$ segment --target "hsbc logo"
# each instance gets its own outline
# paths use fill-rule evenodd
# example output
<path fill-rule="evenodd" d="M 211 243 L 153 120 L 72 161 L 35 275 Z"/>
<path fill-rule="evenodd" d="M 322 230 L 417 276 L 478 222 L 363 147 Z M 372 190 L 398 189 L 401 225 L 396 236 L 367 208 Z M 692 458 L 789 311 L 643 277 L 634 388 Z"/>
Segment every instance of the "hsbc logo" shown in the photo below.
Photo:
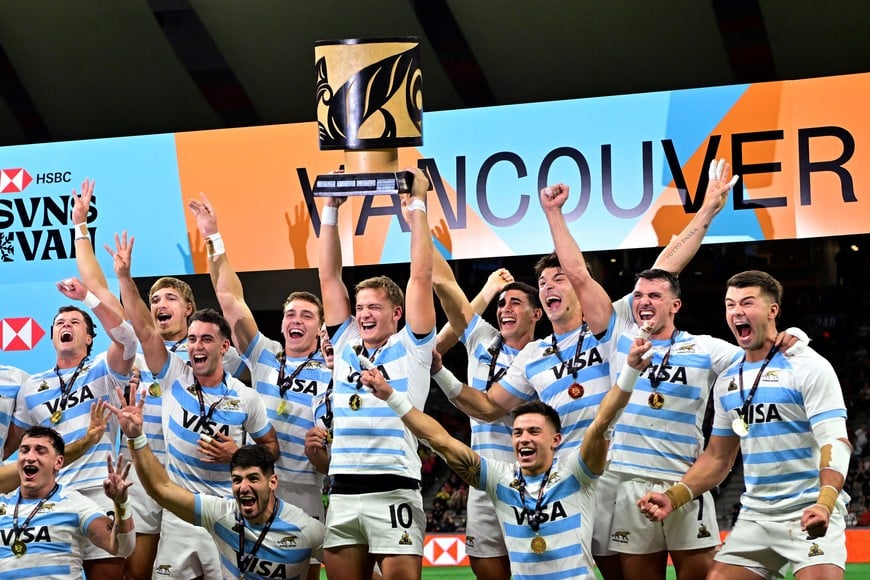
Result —
<path fill-rule="evenodd" d="M 12 169 L 4 169 L 0 170 L 0 193 L 18 193 L 24 191 L 32 181 L 31 175 L 24 168 L 14 168 Z"/>
<path fill-rule="evenodd" d="M 32 317 L 20 317 L 16 318 L 8 318 L 0 319 L 0 350 L 5 351 L 21 351 L 32 350 L 45 335 L 45 332 Z"/>

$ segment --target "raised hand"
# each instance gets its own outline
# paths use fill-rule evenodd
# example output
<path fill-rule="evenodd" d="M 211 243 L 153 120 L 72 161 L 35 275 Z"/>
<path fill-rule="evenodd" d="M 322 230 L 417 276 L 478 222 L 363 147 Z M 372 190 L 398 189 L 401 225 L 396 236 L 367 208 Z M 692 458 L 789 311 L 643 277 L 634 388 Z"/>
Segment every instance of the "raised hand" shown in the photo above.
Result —
<path fill-rule="evenodd" d="M 122 432 L 130 439 L 134 439 L 143 433 L 143 409 L 145 401 L 144 393 L 140 398 L 138 389 L 130 388 L 126 398 L 121 387 L 115 387 L 119 400 L 127 403 L 118 408 L 108 403 L 106 406 L 118 419 Z"/>
<path fill-rule="evenodd" d="M 715 159 L 711 161 L 708 171 L 708 176 L 709 180 L 702 207 L 711 210 L 714 214 L 719 212 L 724 207 L 729 192 L 739 179 L 739 176 L 733 176 L 729 181 L 729 177 L 731 168 L 724 158 L 717 160 Z"/>
<path fill-rule="evenodd" d="M 570 187 L 560 183 L 540 189 L 540 203 L 545 212 L 552 211 L 560 211 L 568 199 Z"/>
<path fill-rule="evenodd" d="M 203 238 L 219 232 L 218 227 L 216 214 L 206 195 L 201 192 L 200 195 L 201 200 L 191 199 L 188 203 L 188 207 L 194 215 L 197 223 L 198 229 Z"/>
<path fill-rule="evenodd" d="M 134 244 L 134 238 L 131 234 L 128 239 L 127 231 L 125 229 L 120 236 L 116 233 L 114 237 L 115 241 L 115 248 L 113 249 L 107 245 L 103 245 L 107 251 L 113 258 L 113 267 L 115 274 L 119 277 L 130 277 L 132 257 L 132 252 Z"/>
<path fill-rule="evenodd" d="M 103 489 L 106 496 L 113 500 L 116 504 L 121 504 L 127 501 L 127 489 L 134 484 L 125 480 L 128 476 L 132 465 L 129 461 L 125 461 L 123 455 L 119 454 L 116 464 L 113 464 L 112 453 L 107 454 L 107 477 L 103 483 Z"/>
<path fill-rule="evenodd" d="M 71 198 L 72 210 L 72 218 L 73 224 L 87 223 L 87 217 L 92 196 L 95 183 L 96 182 L 87 178 L 82 182 L 81 189 L 81 196 L 73 189 Z"/>
<path fill-rule="evenodd" d="M 88 290 L 78 278 L 72 277 L 61 281 L 56 284 L 57 289 L 65 296 L 73 300 L 79 301 L 84 300 Z"/>

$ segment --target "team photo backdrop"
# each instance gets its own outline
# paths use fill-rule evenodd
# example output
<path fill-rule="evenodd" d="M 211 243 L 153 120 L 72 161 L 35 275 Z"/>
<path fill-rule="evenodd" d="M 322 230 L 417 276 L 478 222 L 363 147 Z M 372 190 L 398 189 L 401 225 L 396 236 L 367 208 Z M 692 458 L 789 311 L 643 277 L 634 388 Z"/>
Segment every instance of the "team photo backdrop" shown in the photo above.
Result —
<path fill-rule="evenodd" d="M 565 211 L 569 226 L 585 250 L 662 246 L 689 221 L 701 202 L 709 159 L 727 157 L 741 178 L 707 236 L 705 243 L 801 238 L 866 233 L 870 224 L 870 205 L 862 196 L 870 181 L 868 155 L 870 144 L 870 74 L 428 113 L 423 147 L 400 149 L 400 166 L 421 166 L 435 182 L 427 204 L 439 251 L 454 259 L 547 253 L 553 248 L 536 194 L 545 184 L 563 182 L 572 188 Z M 310 196 L 314 178 L 341 165 L 342 151 L 319 151 L 316 123 L 309 123 L 7 147 L 0 150 L 0 362 L 36 372 L 54 364 L 48 329 L 56 308 L 66 302 L 53 283 L 76 273 L 69 197 L 86 177 L 96 180 L 95 196 L 88 222 L 99 260 L 111 280 L 111 261 L 102 247 L 123 229 L 135 236 L 134 276 L 182 275 L 207 272 L 204 249 L 185 202 L 204 192 L 217 210 L 220 228 L 235 268 L 240 271 L 285 270 L 316 267 L 321 201 Z M 396 198 L 352 197 L 339 217 L 345 267 L 407 261 L 409 241 Z M 106 348 L 105 332 L 101 332 L 96 348 Z"/>

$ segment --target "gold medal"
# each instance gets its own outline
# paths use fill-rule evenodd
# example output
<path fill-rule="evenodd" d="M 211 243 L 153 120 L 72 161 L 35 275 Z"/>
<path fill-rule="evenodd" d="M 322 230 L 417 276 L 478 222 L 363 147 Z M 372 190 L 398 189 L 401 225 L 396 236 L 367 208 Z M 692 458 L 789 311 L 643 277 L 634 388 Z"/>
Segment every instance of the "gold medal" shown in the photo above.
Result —
<path fill-rule="evenodd" d="M 740 437 L 744 437 L 748 435 L 749 429 L 748 425 L 740 416 L 732 421 L 732 430 Z"/>
<path fill-rule="evenodd" d="M 279 404 L 276 410 L 276 412 L 280 415 L 282 415 L 288 412 L 288 405 L 287 401 L 283 400 L 279 403 Z"/>
<path fill-rule="evenodd" d="M 656 410 L 661 409 L 664 405 L 665 399 L 663 395 L 657 392 L 653 392 L 648 399 L 648 404 L 651 408 Z"/>
<path fill-rule="evenodd" d="M 24 555 L 27 550 L 27 544 L 19 539 L 14 541 L 11 547 L 12 554 L 16 557 L 20 557 Z"/>
<path fill-rule="evenodd" d="M 58 424 L 61 420 L 63 416 L 63 414 L 61 410 L 57 410 L 50 416 L 50 420 L 52 424 Z"/>
<path fill-rule="evenodd" d="M 537 535 L 531 540 L 530 545 L 532 552 L 538 555 L 543 554 L 546 550 L 547 547 L 545 539 Z"/>
<path fill-rule="evenodd" d="M 349 400 L 349 406 L 352 411 L 358 411 L 362 405 L 362 401 L 361 397 L 357 394 L 353 394 Z"/>
<path fill-rule="evenodd" d="M 148 394 L 152 397 L 156 397 L 154 398 L 160 397 L 162 393 L 160 385 L 158 382 L 155 382 L 150 385 L 148 389 Z"/>
<path fill-rule="evenodd" d="M 569 387 L 568 392 L 569 396 L 574 399 L 578 399 L 582 397 L 585 391 L 584 387 L 580 384 L 575 382 Z"/>

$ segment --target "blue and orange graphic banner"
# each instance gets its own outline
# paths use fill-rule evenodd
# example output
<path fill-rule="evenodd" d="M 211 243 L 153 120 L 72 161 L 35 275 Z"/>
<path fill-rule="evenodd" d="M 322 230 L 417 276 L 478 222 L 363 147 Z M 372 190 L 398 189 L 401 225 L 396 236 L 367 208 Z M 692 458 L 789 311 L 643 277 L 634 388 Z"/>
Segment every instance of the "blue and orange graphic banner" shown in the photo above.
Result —
<path fill-rule="evenodd" d="M 870 165 L 865 163 L 870 145 L 870 74 L 428 113 L 423 147 L 400 150 L 400 166 L 422 166 L 436 183 L 429 197 L 430 224 L 438 229 L 438 245 L 450 259 L 548 253 L 553 248 L 536 194 L 546 184 L 561 182 L 572 187 L 565 213 L 571 229 L 585 250 L 661 246 L 682 229 L 700 205 L 709 159 L 727 157 L 741 178 L 728 203 L 711 227 L 705 243 L 815 237 L 868 232 L 870 204 L 862 194 L 870 185 Z M 5 363 L 14 364 L 33 349 L 20 349 L 19 318 L 34 317 L 46 330 L 56 305 L 64 302 L 52 284 L 75 273 L 73 231 L 69 209 L 70 194 L 86 176 L 97 181 L 89 225 L 102 266 L 111 279 L 111 262 L 101 245 L 112 243 L 113 233 L 127 230 L 136 237 L 133 271 L 136 276 L 181 275 L 206 272 L 204 247 L 185 203 L 204 191 L 215 206 L 226 247 L 238 271 L 278 270 L 316 267 L 321 202 L 309 193 L 315 177 L 338 167 L 344 159 L 341 151 L 319 151 L 315 123 L 296 124 L 46 144 L 0 148 L 0 320 L 16 320 L 14 326 L 0 324 L 0 349 Z M 340 212 L 345 266 L 408 261 L 409 237 L 399 217 L 398 200 L 386 197 L 352 198 Z"/>

